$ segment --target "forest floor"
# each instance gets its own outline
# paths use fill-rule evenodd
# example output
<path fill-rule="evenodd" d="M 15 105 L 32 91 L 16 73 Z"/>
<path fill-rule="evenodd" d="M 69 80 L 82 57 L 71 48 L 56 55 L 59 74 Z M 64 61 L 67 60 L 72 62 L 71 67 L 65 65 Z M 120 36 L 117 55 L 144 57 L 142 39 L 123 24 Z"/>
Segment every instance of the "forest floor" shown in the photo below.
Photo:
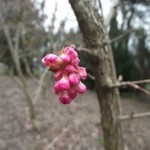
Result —
<path fill-rule="evenodd" d="M 70 105 L 64 106 L 58 101 L 58 97 L 53 94 L 51 86 L 48 90 L 45 98 L 41 100 L 37 103 L 36 108 L 37 119 L 41 126 L 41 129 L 37 132 L 33 131 L 30 123 L 28 109 L 26 105 L 25 96 L 11 79 L 6 76 L 1 76 L 0 79 L 0 150 L 103 150 L 103 143 L 102 131 L 100 125 L 99 107 L 95 92 L 91 91 L 87 91 L 86 94 L 77 97 Z M 146 118 L 127 120 L 122 122 L 124 129 L 124 142 L 126 146 L 126 150 L 150 150 L 150 118 Z M 122 111 L 124 115 L 138 112 L 139 113 L 146 112 L 150 111 L 150 103 L 142 100 L 138 100 L 122 99 L 121 101 Z M 32 81 L 28 81 L 29 89 L 31 92 L 33 94 L 37 86 Z"/>

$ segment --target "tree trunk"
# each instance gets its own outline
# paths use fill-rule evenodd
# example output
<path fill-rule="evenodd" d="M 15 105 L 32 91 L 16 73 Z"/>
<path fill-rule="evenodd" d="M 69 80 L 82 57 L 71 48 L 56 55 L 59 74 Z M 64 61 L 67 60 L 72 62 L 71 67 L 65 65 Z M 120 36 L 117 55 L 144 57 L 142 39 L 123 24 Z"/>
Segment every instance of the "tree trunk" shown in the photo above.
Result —
<path fill-rule="evenodd" d="M 120 98 L 118 89 L 110 88 L 112 83 L 115 83 L 117 79 L 116 78 L 116 73 L 110 44 L 107 44 L 108 38 L 108 36 L 105 30 L 105 28 L 103 24 L 103 18 L 98 14 L 98 10 L 94 7 L 93 0 L 69 0 L 72 7 L 77 18 L 80 29 L 83 35 L 84 40 L 87 48 L 90 49 L 93 55 L 90 56 L 91 64 L 92 62 L 93 73 L 95 77 L 95 82 L 96 90 L 100 106 L 101 112 L 101 118 L 104 137 L 104 143 L 105 150 L 123 150 L 123 141 L 121 124 L 119 120 L 118 115 L 120 115 L 119 104 Z"/>

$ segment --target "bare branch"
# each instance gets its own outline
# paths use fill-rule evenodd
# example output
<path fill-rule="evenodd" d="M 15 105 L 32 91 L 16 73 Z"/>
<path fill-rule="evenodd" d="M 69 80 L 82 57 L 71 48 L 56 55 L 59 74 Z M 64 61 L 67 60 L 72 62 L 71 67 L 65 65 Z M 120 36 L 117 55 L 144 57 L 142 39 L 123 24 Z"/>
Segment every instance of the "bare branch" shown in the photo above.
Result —
<path fill-rule="evenodd" d="M 131 81 L 119 82 L 114 84 L 113 83 L 111 87 L 115 87 L 113 88 L 118 87 L 129 86 L 131 84 L 139 84 L 150 83 L 150 79 L 146 79 L 144 80 L 135 81 Z"/>
<path fill-rule="evenodd" d="M 110 40 L 110 43 L 116 42 L 122 39 L 126 36 L 133 31 L 133 29 L 129 29 L 127 30 L 120 35 Z"/>
<path fill-rule="evenodd" d="M 93 54 L 95 53 L 93 52 L 89 49 L 82 47 L 76 47 L 75 45 L 71 45 L 71 47 L 72 47 L 78 52 L 84 52 L 91 56 L 95 58 L 98 58 L 97 55 Z"/>
<path fill-rule="evenodd" d="M 92 75 L 88 73 L 87 72 L 88 77 L 92 79 L 93 80 L 95 80 L 95 77 Z"/>
<path fill-rule="evenodd" d="M 131 119 L 137 118 L 150 117 L 150 112 L 146 112 L 144 113 L 140 113 L 134 114 L 136 113 L 132 113 L 129 115 L 119 116 L 119 119 L 123 121 Z"/>
<path fill-rule="evenodd" d="M 133 88 L 141 91 L 147 95 L 150 95 L 150 91 L 147 90 L 143 88 L 136 84 L 139 84 L 150 83 L 150 79 L 146 79 L 146 80 L 133 81 L 119 82 L 115 83 L 117 84 L 112 84 L 111 83 L 110 88 L 119 88 L 127 86 L 129 86 L 133 87 Z M 93 80 L 95 80 L 95 77 L 92 75 L 88 73 L 88 77 L 92 79 Z"/>
<path fill-rule="evenodd" d="M 150 91 L 147 90 L 143 88 L 136 84 L 139 84 L 150 83 L 150 79 L 145 79 L 147 80 L 132 81 L 120 82 L 110 85 L 110 88 L 118 88 L 128 86 L 130 86 L 145 93 L 145 94 L 150 95 Z"/>
<path fill-rule="evenodd" d="M 41 93 L 42 93 L 45 82 L 44 81 L 47 76 L 49 68 L 46 68 L 41 77 L 40 78 L 39 85 L 37 90 L 36 95 L 33 101 L 34 104 L 37 103 L 37 102 L 40 97 Z"/>
<path fill-rule="evenodd" d="M 143 92 L 148 95 L 150 95 L 150 92 L 147 90 L 143 88 L 136 84 L 130 83 L 129 85 L 134 88 Z"/>
<path fill-rule="evenodd" d="M 64 128 L 60 134 L 54 138 L 50 144 L 46 146 L 48 147 L 45 148 L 45 150 L 51 150 L 56 142 L 58 142 L 58 139 L 59 141 L 63 134 L 64 134 L 69 130 L 70 126 L 70 123 L 68 126 Z"/>

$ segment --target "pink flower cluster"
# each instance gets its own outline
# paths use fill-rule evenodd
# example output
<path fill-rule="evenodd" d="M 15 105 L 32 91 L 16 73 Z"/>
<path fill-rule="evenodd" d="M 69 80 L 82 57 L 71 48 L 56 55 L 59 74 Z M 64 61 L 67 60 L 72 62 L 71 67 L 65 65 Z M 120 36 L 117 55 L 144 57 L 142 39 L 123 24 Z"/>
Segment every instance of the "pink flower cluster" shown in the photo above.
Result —
<path fill-rule="evenodd" d="M 86 69 L 83 67 L 78 66 L 80 61 L 78 57 L 78 55 L 74 48 L 70 47 L 66 47 L 60 51 L 58 55 L 58 56 L 54 54 L 48 54 L 42 59 L 42 63 L 46 66 L 50 67 L 50 70 L 54 72 L 54 78 L 56 82 L 54 86 L 54 90 L 55 94 L 59 95 L 59 99 L 61 103 L 65 104 L 69 104 L 77 95 L 77 93 L 82 94 L 86 92 L 86 87 L 81 81 L 81 79 L 86 79 L 87 77 Z"/>

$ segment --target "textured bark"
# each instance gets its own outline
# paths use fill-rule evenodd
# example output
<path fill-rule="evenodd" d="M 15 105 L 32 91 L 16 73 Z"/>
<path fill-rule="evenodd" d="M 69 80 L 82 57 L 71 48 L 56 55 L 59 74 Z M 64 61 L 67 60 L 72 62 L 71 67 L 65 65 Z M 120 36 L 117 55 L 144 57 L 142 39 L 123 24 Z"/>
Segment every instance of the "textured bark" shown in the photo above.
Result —
<path fill-rule="evenodd" d="M 120 98 L 118 89 L 110 88 L 109 88 L 111 84 L 112 83 L 116 82 L 116 73 L 115 69 L 114 64 L 111 47 L 109 44 L 106 44 L 108 39 L 108 37 L 103 24 L 103 20 L 96 9 L 93 4 L 93 0 L 69 0 L 72 7 L 77 18 L 80 29 L 83 35 L 84 40 L 87 48 L 90 49 L 93 54 L 90 58 L 91 60 L 93 71 L 95 78 L 95 82 L 96 90 L 100 106 L 101 112 L 101 116 L 103 132 L 104 136 L 105 150 L 123 150 L 123 146 L 122 133 L 121 124 L 118 118 L 118 115 L 120 115 L 119 104 Z"/>

